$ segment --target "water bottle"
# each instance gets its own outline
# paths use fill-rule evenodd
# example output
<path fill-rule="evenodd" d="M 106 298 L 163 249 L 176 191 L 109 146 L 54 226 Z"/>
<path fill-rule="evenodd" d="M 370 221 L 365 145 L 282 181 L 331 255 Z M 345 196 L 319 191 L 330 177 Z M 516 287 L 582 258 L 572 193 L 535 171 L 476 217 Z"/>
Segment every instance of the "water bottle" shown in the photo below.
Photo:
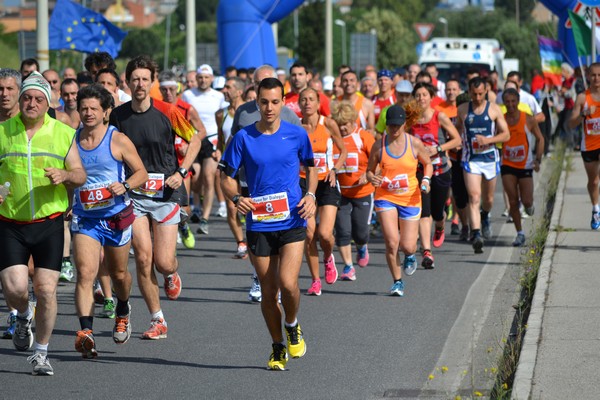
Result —
<path fill-rule="evenodd" d="M 9 195 L 10 191 L 10 182 L 5 182 L 4 185 L 0 186 L 0 197 L 1 195 L 4 199 L 5 198 Z"/>

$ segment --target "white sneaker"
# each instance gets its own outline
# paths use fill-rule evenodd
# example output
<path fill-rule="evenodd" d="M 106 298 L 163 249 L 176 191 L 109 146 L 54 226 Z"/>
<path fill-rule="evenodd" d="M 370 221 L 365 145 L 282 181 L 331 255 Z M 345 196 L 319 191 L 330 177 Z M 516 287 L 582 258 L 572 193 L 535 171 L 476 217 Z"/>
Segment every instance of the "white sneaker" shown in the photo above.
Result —
<path fill-rule="evenodd" d="M 227 216 L 227 208 L 225 204 L 221 204 L 217 212 L 217 215 L 222 218 L 226 218 Z"/>
<path fill-rule="evenodd" d="M 248 296 L 248 300 L 251 302 L 261 302 L 262 298 L 261 288 L 260 283 L 255 273 L 252 277 L 252 283 Z"/>

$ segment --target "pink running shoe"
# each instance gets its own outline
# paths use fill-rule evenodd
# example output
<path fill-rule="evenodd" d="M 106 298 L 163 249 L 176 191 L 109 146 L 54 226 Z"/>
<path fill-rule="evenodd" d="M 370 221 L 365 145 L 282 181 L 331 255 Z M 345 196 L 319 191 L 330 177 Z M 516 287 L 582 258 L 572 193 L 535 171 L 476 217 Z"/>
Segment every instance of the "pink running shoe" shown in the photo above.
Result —
<path fill-rule="evenodd" d="M 369 256 L 368 247 L 366 244 L 361 247 L 363 248 L 357 248 L 357 263 L 359 267 L 363 268 L 367 266 L 369 262 Z"/>
<path fill-rule="evenodd" d="M 444 242 L 445 238 L 445 233 L 444 229 L 440 229 L 436 228 L 435 231 L 433 239 L 433 247 L 437 248 L 441 247 Z"/>
<path fill-rule="evenodd" d="M 325 271 L 325 279 L 327 284 L 331 284 L 335 283 L 338 278 L 338 273 L 337 269 L 335 265 L 335 259 L 333 254 L 331 254 L 329 258 L 325 260 L 324 259 Z"/>
<path fill-rule="evenodd" d="M 322 292 L 321 291 L 322 287 L 320 279 L 318 280 L 313 281 L 311 287 L 308 289 L 307 294 L 308 295 L 320 296 Z"/>

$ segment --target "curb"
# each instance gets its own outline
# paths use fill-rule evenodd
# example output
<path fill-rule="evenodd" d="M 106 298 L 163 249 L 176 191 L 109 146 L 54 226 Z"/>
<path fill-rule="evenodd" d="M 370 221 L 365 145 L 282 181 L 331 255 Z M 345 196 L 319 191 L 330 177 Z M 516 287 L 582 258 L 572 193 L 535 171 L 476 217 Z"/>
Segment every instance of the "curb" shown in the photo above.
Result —
<path fill-rule="evenodd" d="M 540 265 L 536 282 L 536 287 L 532 301 L 532 305 L 527 323 L 527 327 L 514 380 L 511 396 L 511 400 L 522 400 L 529 399 L 531 393 L 539 343 L 541 339 L 543 317 L 545 308 L 551 267 L 557 244 L 557 232 L 552 228 L 558 226 L 563 206 L 566 181 L 567 152 L 562 162 L 562 169 L 557 190 L 544 252 Z"/>

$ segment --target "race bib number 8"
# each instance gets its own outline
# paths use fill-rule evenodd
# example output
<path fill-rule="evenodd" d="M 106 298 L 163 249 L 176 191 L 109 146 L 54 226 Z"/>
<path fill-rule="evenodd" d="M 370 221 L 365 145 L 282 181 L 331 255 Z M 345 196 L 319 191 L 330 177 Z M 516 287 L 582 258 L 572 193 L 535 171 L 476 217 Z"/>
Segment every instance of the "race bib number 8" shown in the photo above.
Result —
<path fill-rule="evenodd" d="M 284 192 L 274 194 L 253 198 L 252 201 L 255 209 L 252 213 L 252 220 L 255 222 L 261 222 L 266 223 L 282 221 L 288 219 L 290 215 L 287 193 Z"/>
<path fill-rule="evenodd" d="M 102 182 L 81 187 L 79 191 L 79 200 L 84 210 L 101 209 L 107 208 L 113 206 L 115 202 L 113 195 L 108 189 L 110 182 Z"/>
<path fill-rule="evenodd" d="M 358 172 L 359 168 L 359 166 L 358 153 L 348 153 L 347 156 L 346 160 L 342 167 L 339 169 L 338 173 L 353 173 Z M 334 160 L 340 159 L 339 158 L 339 154 L 335 154 L 334 156 Z"/>
<path fill-rule="evenodd" d="M 585 122 L 586 131 L 587 135 L 600 135 L 600 119 L 596 118 L 592 119 L 587 119 Z"/>
<path fill-rule="evenodd" d="M 164 193 L 164 184 L 165 180 L 164 178 L 164 174 L 156 173 L 150 173 L 148 181 L 142 186 L 131 191 L 137 194 L 152 198 L 162 198 Z"/>
<path fill-rule="evenodd" d="M 383 178 L 382 187 L 391 192 L 397 194 L 402 194 L 407 192 L 409 188 L 409 182 L 407 174 L 399 174 L 391 180 L 386 177 Z"/>

